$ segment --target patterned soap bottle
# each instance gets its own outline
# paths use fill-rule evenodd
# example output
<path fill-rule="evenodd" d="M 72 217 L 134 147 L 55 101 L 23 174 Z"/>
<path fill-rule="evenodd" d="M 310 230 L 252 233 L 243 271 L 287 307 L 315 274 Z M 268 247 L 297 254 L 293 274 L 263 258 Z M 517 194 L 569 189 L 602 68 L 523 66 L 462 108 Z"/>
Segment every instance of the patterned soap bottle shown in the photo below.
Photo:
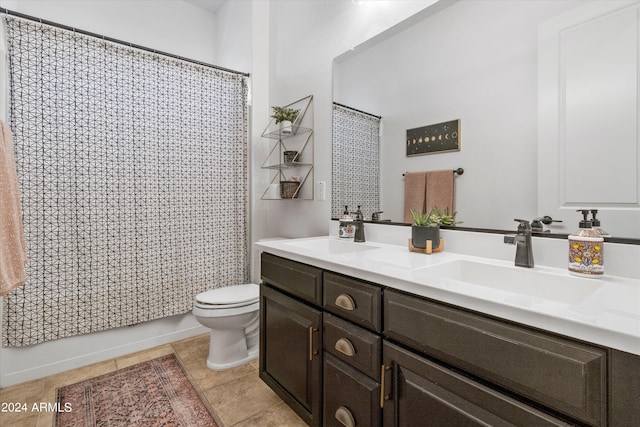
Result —
<path fill-rule="evenodd" d="M 583 214 L 583 219 L 579 225 L 579 230 L 575 233 L 568 236 L 569 248 L 569 263 L 568 267 L 570 274 L 578 276 L 593 278 L 599 278 L 603 276 L 604 270 L 604 239 L 599 231 L 592 229 L 592 223 L 587 218 L 590 210 L 577 210 Z"/>

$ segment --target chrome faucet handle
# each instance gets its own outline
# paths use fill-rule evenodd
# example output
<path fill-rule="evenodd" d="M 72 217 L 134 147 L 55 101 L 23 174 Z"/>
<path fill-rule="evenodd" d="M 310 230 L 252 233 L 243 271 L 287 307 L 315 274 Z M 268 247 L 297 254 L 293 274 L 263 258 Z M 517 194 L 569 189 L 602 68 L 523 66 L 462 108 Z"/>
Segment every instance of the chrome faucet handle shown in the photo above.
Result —
<path fill-rule="evenodd" d="M 564 222 L 561 220 L 555 220 L 551 217 L 547 215 L 544 215 L 546 216 L 536 218 L 532 220 L 531 225 L 532 227 L 532 231 L 537 232 L 544 232 L 544 225 L 542 224 L 548 225 L 555 222 Z M 549 232 L 549 230 L 545 231 Z"/>
<path fill-rule="evenodd" d="M 518 229 L 518 233 L 530 232 L 532 231 L 531 224 L 528 220 L 520 219 L 514 219 L 514 221 L 519 222 Z"/>

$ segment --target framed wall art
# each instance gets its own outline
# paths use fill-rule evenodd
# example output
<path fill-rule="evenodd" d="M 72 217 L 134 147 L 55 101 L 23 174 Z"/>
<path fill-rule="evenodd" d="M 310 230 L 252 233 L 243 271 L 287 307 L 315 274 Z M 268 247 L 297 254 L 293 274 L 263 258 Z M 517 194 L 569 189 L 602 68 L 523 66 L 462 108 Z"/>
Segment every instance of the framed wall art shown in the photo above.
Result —
<path fill-rule="evenodd" d="M 460 119 L 439 123 L 406 130 L 406 156 L 412 156 L 450 151 L 460 151 Z"/>

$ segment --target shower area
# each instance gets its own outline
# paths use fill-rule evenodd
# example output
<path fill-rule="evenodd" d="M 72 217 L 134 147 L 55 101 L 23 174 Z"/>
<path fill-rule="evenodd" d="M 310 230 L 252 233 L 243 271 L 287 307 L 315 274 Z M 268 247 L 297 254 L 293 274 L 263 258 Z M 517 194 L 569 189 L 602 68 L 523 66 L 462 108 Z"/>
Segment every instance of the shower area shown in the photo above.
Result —
<path fill-rule="evenodd" d="M 7 57 L 8 113 L 3 119 L 12 130 L 27 253 L 26 282 L 2 299 L 2 343 L 4 356 L 19 357 L 10 351 L 57 339 L 63 347 L 70 337 L 135 325 L 190 312 L 194 296 L 200 291 L 248 281 L 248 180 L 247 175 L 248 75 L 154 51 L 19 14 L 2 14 L 4 49 Z M 128 329 L 119 329 L 112 334 L 127 333 Z M 167 322 L 185 323 L 181 318 Z"/>

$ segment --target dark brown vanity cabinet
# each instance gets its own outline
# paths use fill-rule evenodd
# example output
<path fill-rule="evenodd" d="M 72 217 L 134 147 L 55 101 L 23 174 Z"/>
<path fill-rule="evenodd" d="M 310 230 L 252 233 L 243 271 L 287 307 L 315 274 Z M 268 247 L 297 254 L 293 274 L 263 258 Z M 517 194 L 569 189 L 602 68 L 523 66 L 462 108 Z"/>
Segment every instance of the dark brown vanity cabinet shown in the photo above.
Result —
<path fill-rule="evenodd" d="M 322 311 L 295 296 L 311 301 L 316 293 L 315 287 L 321 288 L 322 270 L 270 255 L 262 254 L 262 283 L 260 287 L 260 343 L 259 376 L 267 384 L 293 409 L 311 426 L 321 426 L 322 398 Z M 290 296 L 280 290 L 290 291 Z"/>
<path fill-rule="evenodd" d="M 265 253 L 262 257 L 260 377 L 310 425 L 375 427 L 380 426 L 560 426 L 564 425 L 630 427 L 640 425 L 640 356 L 602 347 L 457 307 L 270 255 Z"/>

